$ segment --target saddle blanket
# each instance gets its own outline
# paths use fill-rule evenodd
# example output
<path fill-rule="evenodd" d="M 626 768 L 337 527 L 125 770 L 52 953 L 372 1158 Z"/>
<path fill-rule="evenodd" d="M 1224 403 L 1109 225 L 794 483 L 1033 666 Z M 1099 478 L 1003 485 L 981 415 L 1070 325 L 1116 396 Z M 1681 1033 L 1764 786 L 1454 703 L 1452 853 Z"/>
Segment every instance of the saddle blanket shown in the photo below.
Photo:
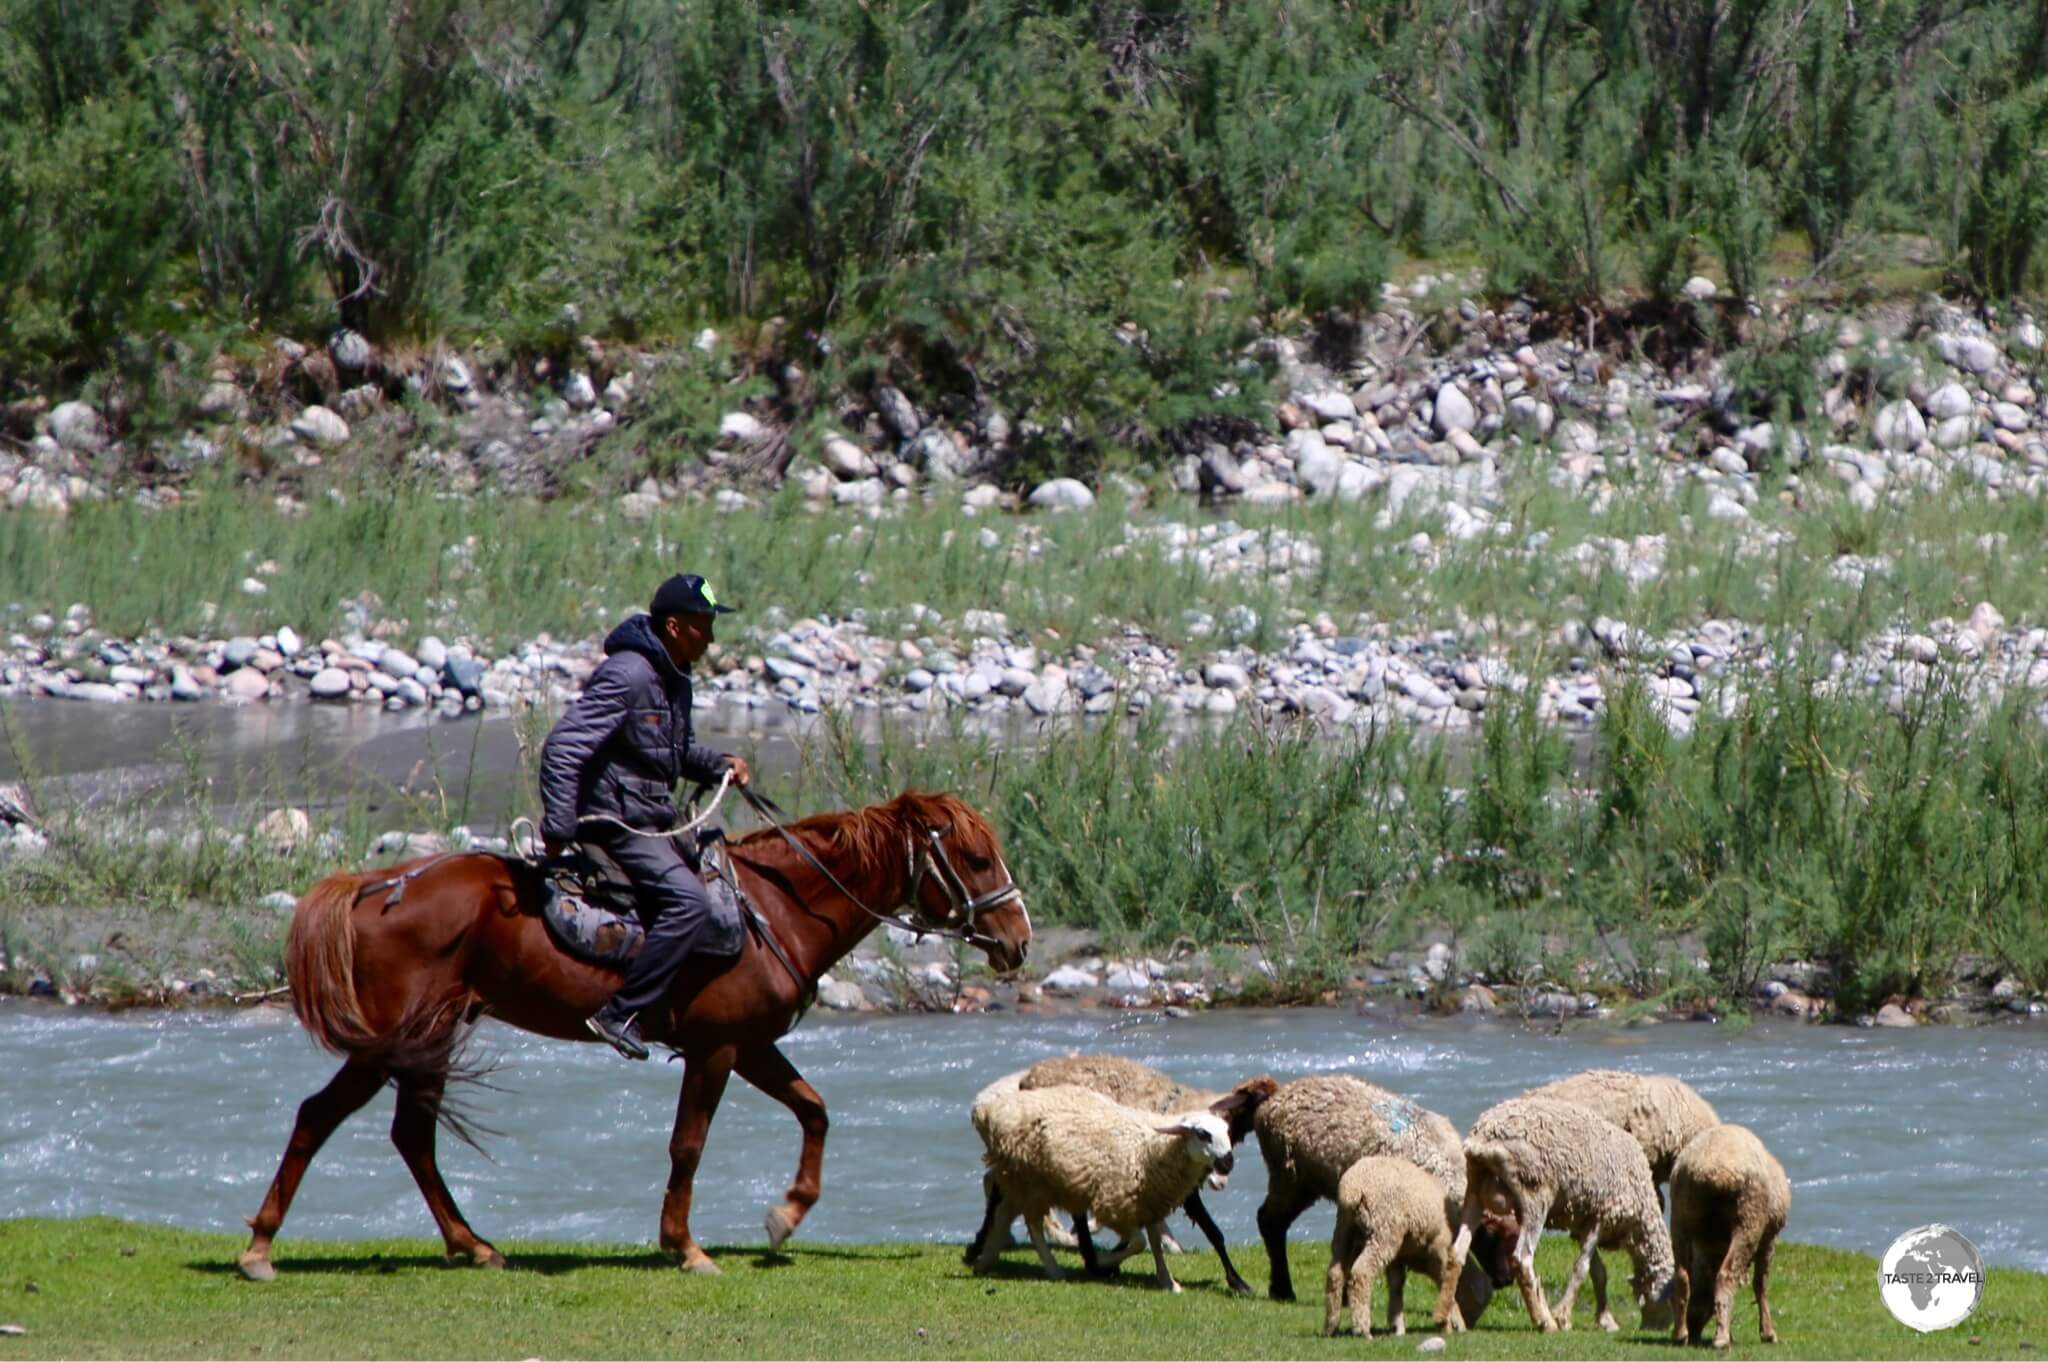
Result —
<path fill-rule="evenodd" d="M 557 946 L 572 957 L 599 966 L 622 968 L 640 951 L 646 933 L 631 884 L 618 878 L 573 875 L 566 872 L 547 877 L 541 913 L 545 926 Z M 715 904 L 740 919 L 750 922 L 721 836 L 711 835 L 701 841 L 698 872 Z"/>

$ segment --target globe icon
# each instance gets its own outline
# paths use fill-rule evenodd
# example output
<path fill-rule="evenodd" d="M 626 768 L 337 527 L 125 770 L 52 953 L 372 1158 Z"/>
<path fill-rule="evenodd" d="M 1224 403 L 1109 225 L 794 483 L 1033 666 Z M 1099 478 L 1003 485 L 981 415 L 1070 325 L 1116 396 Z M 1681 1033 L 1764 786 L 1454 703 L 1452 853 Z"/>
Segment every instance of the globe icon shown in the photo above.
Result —
<path fill-rule="evenodd" d="M 1896 1319 L 1914 1330 L 1929 1332 L 1953 1327 L 1971 1314 L 1980 1300 L 1983 1282 L 1982 1260 L 1973 1244 L 1955 1229 L 1937 1222 L 1902 1233 L 1883 1256 L 1880 1271 L 1881 1298 Z"/>

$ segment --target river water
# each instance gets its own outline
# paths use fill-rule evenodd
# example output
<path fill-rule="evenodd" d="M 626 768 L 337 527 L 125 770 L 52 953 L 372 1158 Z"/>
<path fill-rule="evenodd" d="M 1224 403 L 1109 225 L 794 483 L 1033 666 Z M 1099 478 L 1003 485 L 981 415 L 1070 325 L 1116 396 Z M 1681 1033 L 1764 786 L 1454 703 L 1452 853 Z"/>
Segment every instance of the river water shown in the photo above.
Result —
<path fill-rule="evenodd" d="M 1212 1012 L 1183 1018 L 970 1016 L 814 1017 L 786 1041 L 786 1051 L 824 1095 L 832 1113 L 823 1198 L 801 1232 L 813 1241 L 966 1240 L 980 1217 L 978 1147 L 966 1110 L 982 1084 L 1040 1058 L 1077 1050 L 1119 1052 L 1217 1089 L 1255 1073 L 1351 1072 L 1421 1101 L 1466 1128 L 1485 1107 L 1530 1085 L 1593 1066 L 1675 1073 L 1699 1087 L 1725 1118 L 1752 1126 L 1784 1162 L 1795 1188 L 1788 1238 L 1877 1254 L 1901 1231 L 1936 1220 L 1958 1227 L 1992 1263 L 2048 1270 L 2039 1176 L 2048 1161 L 2048 1043 L 2025 1024 L 1879 1031 L 1760 1024 L 1743 1032 L 1699 1024 L 1568 1029 L 1557 1036 L 1462 1020 L 1403 1022 L 1332 1009 Z M 0 1216 L 104 1214 L 232 1231 L 259 1205 L 301 1099 L 323 1084 L 334 1066 L 283 1012 L 90 1015 L 0 999 Z M 629 1064 L 602 1047 L 551 1043 L 487 1022 L 477 1039 L 504 1062 L 494 1090 L 474 1094 L 477 1114 L 506 1133 L 488 1142 L 492 1159 L 444 1140 L 443 1168 L 473 1224 L 488 1237 L 653 1242 L 680 1070 L 661 1063 Z M 388 1139 L 389 1093 L 344 1126 L 313 1166 L 285 1229 L 285 1258 L 291 1237 L 406 1236 L 439 1249 L 423 1204 Z M 761 1216 L 793 1173 L 799 1133 L 788 1113 L 735 1079 L 715 1122 L 698 1181 L 693 1228 L 706 1245 L 762 1243 Z M 1248 1276 L 1265 1278 L 1254 1222 L 1265 1174 L 1253 1143 L 1226 1191 L 1207 1198 Z M 1296 1237 L 1328 1239 L 1332 1211 L 1325 1204 L 1298 1222 Z"/>

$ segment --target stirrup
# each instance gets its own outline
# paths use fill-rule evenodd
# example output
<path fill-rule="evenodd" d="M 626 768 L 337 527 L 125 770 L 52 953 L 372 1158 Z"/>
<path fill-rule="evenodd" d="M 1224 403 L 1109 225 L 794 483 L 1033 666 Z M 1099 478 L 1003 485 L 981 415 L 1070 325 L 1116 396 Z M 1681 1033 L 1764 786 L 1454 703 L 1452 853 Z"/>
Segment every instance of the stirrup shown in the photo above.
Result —
<path fill-rule="evenodd" d="M 605 1041 L 626 1058 L 643 1061 L 649 1058 L 650 1052 L 638 1036 L 634 1017 L 629 1016 L 613 1026 L 603 1020 L 605 1014 L 601 1011 L 586 1018 L 586 1027 L 596 1036 Z"/>

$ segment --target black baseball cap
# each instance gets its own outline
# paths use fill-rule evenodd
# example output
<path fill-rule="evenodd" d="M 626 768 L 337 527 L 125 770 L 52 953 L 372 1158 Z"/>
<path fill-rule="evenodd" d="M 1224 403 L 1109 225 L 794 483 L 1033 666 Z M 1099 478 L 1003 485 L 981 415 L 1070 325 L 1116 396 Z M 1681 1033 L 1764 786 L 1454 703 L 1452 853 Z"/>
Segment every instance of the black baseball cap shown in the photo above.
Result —
<path fill-rule="evenodd" d="M 700 574 L 679 574 L 668 579 L 657 590 L 650 605 L 650 614 L 658 620 L 672 615 L 734 613 L 733 607 L 719 603 L 713 590 Z"/>

